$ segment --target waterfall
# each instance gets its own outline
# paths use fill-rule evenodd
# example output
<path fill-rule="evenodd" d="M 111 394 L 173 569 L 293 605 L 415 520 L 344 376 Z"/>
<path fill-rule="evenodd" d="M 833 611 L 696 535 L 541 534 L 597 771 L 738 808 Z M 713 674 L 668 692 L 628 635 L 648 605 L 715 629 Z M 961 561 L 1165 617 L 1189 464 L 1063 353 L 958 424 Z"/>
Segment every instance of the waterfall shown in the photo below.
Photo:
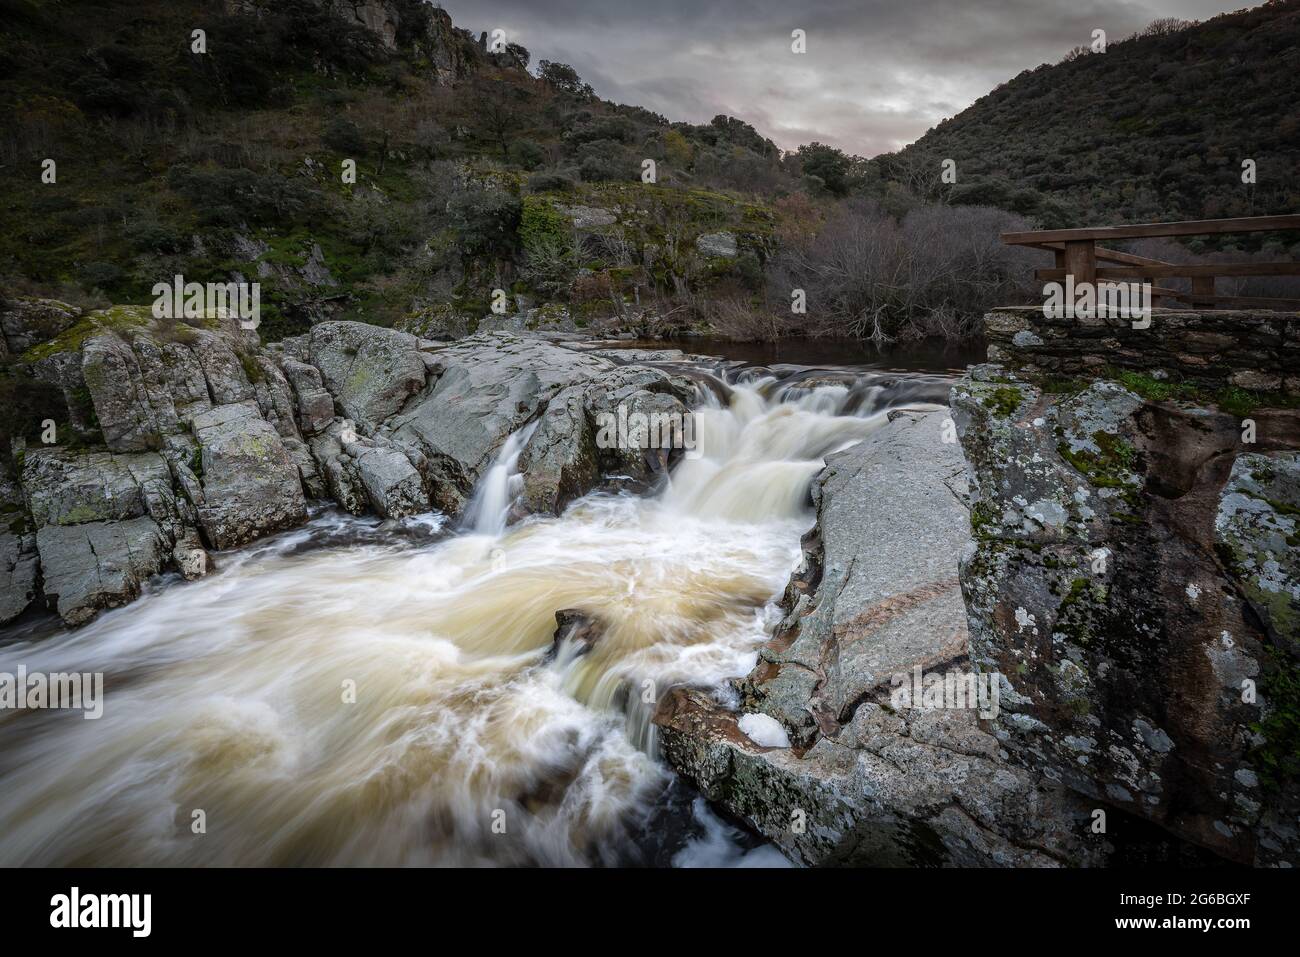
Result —
<path fill-rule="evenodd" d="M 891 404 L 942 401 L 943 385 L 881 379 L 867 404 L 858 385 L 764 374 L 720 383 L 696 414 L 699 456 L 683 458 L 657 496 L 590 494 L 558 517 L 537 517 L 506 527 L 519 488 L 518 461 L 533 425 L 510 436 L 477 486 L 461 534 L 376 538 L 377 523 L 336 513 L 231 555 L 213 575 L 194 583 L 157 586 L 132 605 L 106 613 L 81 630 L 0 646 L 0 672 L 79 670 L 106 674 L 105 712 L 98 722 L 47 711 L 0 712 L 0 865 L 586 864 L 637 861 L 638 824 L 675 811 L 663 803 L 670 774 L 654 757 L 654 703 L 676 684 L 717 685 L 752 668 L 813 515 L 807 492 L 826 455 L 879 429 Z M 742 861 L 725 826 L 695 824 L 707 831 L 678 861 Z M 573 608 L 596 624 L 590 644 L 553 649 L 557 610 Z M 210 834 L 196 839 L 189 826 L 194 810 L 204 810 Z M 505 836 L 492 829 L 498 811 L 509 825 Z"/>
<path fill-rule="evenodd" d="M 518 458 L 539 424 L 535 421 L 508 436 L 490 467 L 479 482 L 465 512 L 465 526 L 476 533 L 496 536 L 505 531 L 511 507 L 521 491 L 522 479 L 518 472 Z"/>

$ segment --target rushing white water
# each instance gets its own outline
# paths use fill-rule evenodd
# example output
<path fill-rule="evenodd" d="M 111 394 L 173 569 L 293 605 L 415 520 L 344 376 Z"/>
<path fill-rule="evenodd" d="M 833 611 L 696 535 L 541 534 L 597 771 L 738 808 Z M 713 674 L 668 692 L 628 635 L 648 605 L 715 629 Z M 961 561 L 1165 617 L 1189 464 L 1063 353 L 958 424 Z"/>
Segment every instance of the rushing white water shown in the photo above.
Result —
<path fill-rule="evenodd" d="M 522 489 L 522 478 L 518 470 L 518 460 L 538 423 L 532 422 L 507 438 L 493 463 L 480 481 L 466 510 L 466 525 L 476 532 L 484 534 L 499 534 L 505 531 L 511 505 Z"/>
<path fill-rule="evenodd" d="M 0 865 L 570 864 L 627 862 L 660 805 L 670 775 L 654 757 L 653 700 L 676 683 L 714 684 L 750 669 L 810 523 L 807 486 L 829 452 L 861 439 L 885 421 L 883 412 L 838 415 L 850 395 L 842 385 L 802 390 L 783 400 L 776 380 L 757 379 L 696 414 L 700 456 L 683 460 L 655 497 L 593 494 L 560 516 L 505 526 L 523 435 L 507 444 L 475 496 L 471 530 L 447 538 L 435 516 L 399 527 L 329 513 L 300 530 L 221 557 L 216 573 L 194 584 L 166 583 L 80 630 L 0 647 L 0 670 L 104 672 L 106 710 L 97 722 L 73 712 L 0 712 Z M 696 808 L 699 836 L 674 851 L 676 863 L 771 863 L 772 850 L 753 856 L 736 847 L 732 829 Z M 558 609 L 576 609 L 600 622 L 603 632 L 592 647 L 552 647 Z"/>

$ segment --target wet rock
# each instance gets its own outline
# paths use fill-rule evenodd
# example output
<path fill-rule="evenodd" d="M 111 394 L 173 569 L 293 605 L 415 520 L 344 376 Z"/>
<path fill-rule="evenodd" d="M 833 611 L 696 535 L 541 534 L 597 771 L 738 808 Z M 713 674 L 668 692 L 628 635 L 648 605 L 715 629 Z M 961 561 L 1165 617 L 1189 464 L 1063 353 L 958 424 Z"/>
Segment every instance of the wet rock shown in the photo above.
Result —
<path fill-rule="evenodd" d="M 325 430 L 310 437 L 308 444 L 313 458 L 318 464 L 321 477 L 328 495 L 343 508 L 352 514 L 359 515 L 366 511 L 369 501 L 368 495 L 353 458 L 346 452 L 345 445 L 355 445 L 358 438 L 350 425 L 338 419 Z"/>
<path fill-rule="evenodd" d="M 804 864 L 1034 866 L 1099 862 L 1109 848 L 1087 839 L 1088 807 L 1058 784 L 1007 763 L 973 708 L 901 708 L 893 697 L 898 676 L 910 676 L 915 668 L 942 674 L 967 674 L 965 612 L 957 579 L 957 559 L 969 538 L 965 493 L 965 467 L 945 412 L 902 413 L 863 442 L 831 457 L 815 485 L 819 524 L 805 542 L 804 561 L 785 595 L 786 617 L 759 653 L 759 666 L 737 684 L 743 708 L 778 720 L 791 747 L 764 746 L 740 728 L 741 717 L 701 691 L 677 690 L 668 696 L 656 713 L 665 757 L 709 797 L 739 815 Z"/>
<path fill-rule="evenodd" d="M 562 609 L 555 614 L 557 624 L 550 656 L 555 658 L 567 644 L 572 649 L 575 656 L 587 654 L 602 635 L 605 628 L 598 620 L 577 609 Z"/>
<path fill-rule="evenodd" d="M 234 547 L 266 534 L 301 524 L 306 519 L 306 505 L 298 470 L 273 427 L 260 417 L 252 404 L 218 406 L 194 418 L 194 432 L 201 449 L 202 475 L 204 504 L 198 508 L 200 522 L 209 541 L 219 550 Z"/>
<path fill-rule="evenodd" d="M 187 527 L 176 540 L 172 550 L 172 561 L 176 568 L 186 580 L 192 581 L 203 577 L 212 570 L 211 558 L 204 547 L 196 529 Z"/>
<path fill-rule="evenodd" d="M 0 626 L 8 623 L 23 613 L 37 597 L 39 564 L 36 552 L 34 535 L 19 534 L 6 530 L 0 530 Z"/>
<path fill-rule="evenodd" d="M 152 518 L 140 517 L 118 522 L 94 522 L 76 525 L 47 525 L 37 532 L 37 545 L 44 576 L 44 591 L 48 600 L 54 602 L 61 617 L 70 625 L 84 624 L 101 609 L 116 607 L 137 598 L 143 581 L 162 570 L 171 544 Z"/>
<path fill-rule="evenodd" d="M 548 403 L 536 429 L 520 456 L 519 467 L 524 479 L 523 503 L 529 512 L 558 514 L 571 502 L 595 488 L 603 474 L 616 474 L 643 481 L 672 464 L 683 450 L 642 447 L 642 442 L 619 442 L 618 423 L 636 422 L 636 416 L 659 416 L 655 423 L 657 433 L 663 423 L 683 423 L 689 412 L 687 402 L 695 397 L 690 382 L 655 369 L 628 366 L 607 369 L 590 380 L 564 390 Z"/>
<path fill-rule="evenodd" d="M 355 457 L 355 466 L 372 508 L 384 518 L 400 518 L 428 511 L 430 506 L 422 478 L 405 454 L 395 448 L 376 445 L 372 447 L 359 449 Z"/>
<path fill-rule="evenodd" d="M 599 482 L 600 474 L 594 431 L 586 413 L 583 386 L 575 386 L 563 391 L 549 402 L 519 460 L 519 471 L 523 478 L 522 504 L 530 513 L 559 514 L 570 503 L 590 490 Z"/>

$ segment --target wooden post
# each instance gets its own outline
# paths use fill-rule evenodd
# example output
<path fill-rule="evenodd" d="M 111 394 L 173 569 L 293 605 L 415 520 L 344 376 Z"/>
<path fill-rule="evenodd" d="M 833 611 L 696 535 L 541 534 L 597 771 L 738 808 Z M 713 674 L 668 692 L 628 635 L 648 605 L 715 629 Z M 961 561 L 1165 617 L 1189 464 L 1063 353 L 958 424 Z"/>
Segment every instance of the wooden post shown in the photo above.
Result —
<path fill-rule="evenodd" d="M 1203 296 L 1212 297 L 1206 300 L 1193 298 L 1192 305 L 1216 308 L 1212 298 L 1215 294 L 1215 278 L 1211 276 L 1194 276 L 1191 280 L 1191 292 L 1194 297 Z"/>
<path fill-rule="evenodd" d="M 1064 258 L 1067 275 L 1072 275 L 1075 284 L 1096 282 L 1096 266 L 1095 243 L 1091 240 L 1065 241 Z"/>

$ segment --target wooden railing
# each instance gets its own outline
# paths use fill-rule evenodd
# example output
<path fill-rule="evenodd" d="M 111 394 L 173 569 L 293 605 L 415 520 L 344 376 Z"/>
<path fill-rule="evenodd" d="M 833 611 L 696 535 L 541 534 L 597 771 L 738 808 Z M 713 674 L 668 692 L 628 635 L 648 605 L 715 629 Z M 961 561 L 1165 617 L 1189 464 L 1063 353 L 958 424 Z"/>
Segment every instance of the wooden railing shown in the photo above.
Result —
<path fill-rule="evenodd" d="M 1198 307 L 1217 306 L 1287 310 L 1300 309 L 1300 299 L 1286 299 L 1216 295 L 1215 282 L 1218 277 L 1300 276 L 1300 262 L 1176 264 L 1099 247 L 1098 242 L 1132 239 L 1300 230 L 1300 214 L 1242 218 L 1005 233 L 1000 236 L 1003 243 L 1043 249 L 1055 253 L 1055 267 L 1035 270 L 1036 280 L 1062 281 L 1070 274 L 1076 283 L 1102 281 L 1141 282 L 1174 277 L 1190 279 L 1190 293 L 1152 284 L 1153 297 L 1173 299 Z"/>

